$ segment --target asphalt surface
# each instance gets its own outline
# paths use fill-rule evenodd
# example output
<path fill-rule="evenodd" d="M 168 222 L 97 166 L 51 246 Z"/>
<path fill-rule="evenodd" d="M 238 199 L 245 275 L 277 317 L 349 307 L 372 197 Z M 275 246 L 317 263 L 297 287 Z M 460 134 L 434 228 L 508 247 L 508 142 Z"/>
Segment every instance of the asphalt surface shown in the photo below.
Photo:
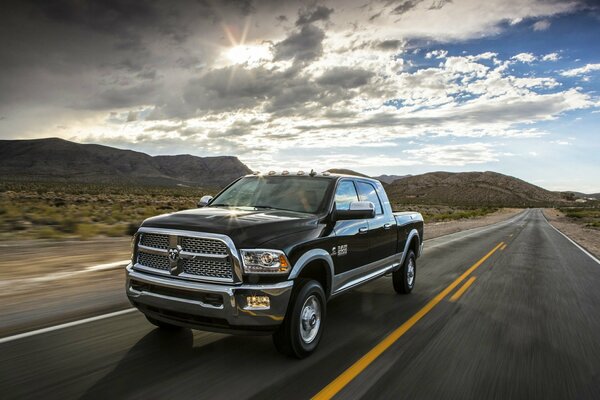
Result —
<path fill-rule="evenodd" d="M 405 297 L 394 293 L 390 277 L 382 278 L 332 300 L 329 304 L 324 336 L 316 353 L 302 361 L 285 358 L 276 352 L 269 337 L 241 337 L 185 330 L 178 333 L 161 332 L 145 321 L 141 314 L 133 312 L 0 343 L 0 399 L 48 398 L 193 398 L 222 399 L 309 398 L 332 386 L 332 382 L 398 328 L 413 321 L 410 328 L 348 382 L 335 387 L 336 398 L 426 399 L 437 398 L 462 399 L 555 399 L 600 399 L 600 265 L 557 232 L 547 223 L 539 210 L 529 210 L 509 221 L 427 241 L 425 255 L 418 260 L 416 289 Z M 453 282 L 456 286 L 430 308 L 432 301 Z M 450 301 L 469 279 L 472 283 L 456 301 Z M 473 271 L 456 285 L 456 280 L 468 270 Z"/>

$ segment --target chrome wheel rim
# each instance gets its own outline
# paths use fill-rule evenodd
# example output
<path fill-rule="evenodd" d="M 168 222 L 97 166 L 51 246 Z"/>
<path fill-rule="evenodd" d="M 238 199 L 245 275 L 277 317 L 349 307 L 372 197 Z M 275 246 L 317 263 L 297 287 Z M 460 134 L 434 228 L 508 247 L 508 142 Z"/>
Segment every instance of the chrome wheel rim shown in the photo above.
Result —
<path fill-rule="evenodd" d="M 411 258 L 409 261 L 407 268 L 407 283 L 410 288 L 414 284 L 415 274 L 415 264 L 413 259 Z"/>
<path fill-rule="evenodd" d="M 303 342 L 308 344 L 314 341 L 319 331 L 321 322 L 321 307 L 319 301 L 315 295 L 310 295 L 305 301 L 302 307 L 300 315 L 300 332 Z"/>

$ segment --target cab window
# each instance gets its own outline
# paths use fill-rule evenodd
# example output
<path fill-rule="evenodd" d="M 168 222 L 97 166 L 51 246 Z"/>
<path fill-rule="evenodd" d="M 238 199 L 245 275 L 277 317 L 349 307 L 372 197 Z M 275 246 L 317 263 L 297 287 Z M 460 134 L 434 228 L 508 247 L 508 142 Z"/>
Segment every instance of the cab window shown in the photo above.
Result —
<path fill-rule="evenodd" d="M 335 202 L 337 210 L 348 210 L 351 202 L 355 202 L 358 201 L 358 197 L 356 189 L 352 181 L 345 180 L 340 182 L 337 188 L 335 195 Z"/>
<path fill-rule="evenodd" d="M 359 196 L 360 201 L 368 201 L 372 202 L 375 206 L 376 214 L 378 215 L 383 214 L 382 206 L 375 188 L 374 186 L 368 183 L 359 181 L 357 184 Z"/>

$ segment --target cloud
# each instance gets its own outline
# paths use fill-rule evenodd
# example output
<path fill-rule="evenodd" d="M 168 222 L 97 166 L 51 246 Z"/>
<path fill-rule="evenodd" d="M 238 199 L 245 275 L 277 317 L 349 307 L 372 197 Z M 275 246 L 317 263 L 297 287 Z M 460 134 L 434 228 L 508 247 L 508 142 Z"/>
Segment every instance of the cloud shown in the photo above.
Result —
<path fill-rule="evenodd" d="M 375 43 L 375 48 L 377 48 L 383 50 L 395 50 L 399 48 L 404 44 L 401 40 L 391 39 L 387 39 L 389 40 L 385 40 Z"/>
<path fill-rule="evenodd" d="M 571 77 L 588 74 L 588 73 L 600 70 L 600 63 L 595 63 L 597 64 L 586 64 L 585 66 L 577 68 L 562 71 L 561 74 L 562 76 Z"/>
<path fill-rule="evenodd" d="M 325 21 L 329 20 L 330 15 L 334 12 L 334 8 L 328 8 L 324 6 L 318 6 L 314 8 L 302 10 L 299 12 L 299 16 L 295 24 L 298 26 L 306 25 L 318 21 Z"/>
<path fill-rule="evenodd" d="M 367 71 L 363 69 L 353 69 L 345 67 L 335 67 L 328 70 L 316 80 L 317 83 L 324 86 L 331 86 L 349 89 L 366 85 L 373 76 L 373 72 Z"/>
<path fill-rule="evenodd" d="M 325 36 L 324 31 L 312 25 L 303 25 L 300 30 L 291 34 L 284 40 L 274 45 L 274 60 L 292 60 L 299 62 L 306 61 L 310 61 L 320 57 L 323 51 L 322 42 Z"/>
<path fill-rule="evenodd" d="M 404 150 L 403 152 L 413 159 L 420 160 L 423 164 L 445 166 L 462 166 L 470 164 L 480 164 L 499 161 L 499 154 L 493 150 L 494 146 L 493 144 L 477 142 L 457 145 L 428 145 L 415 149 Z"/>
<path fill-rule="evenodd" d="M 400 0 L 391 12 L 394 14 L 402 15 L 410 11 L 415 8 L 418 4 L 422 2 L 424 0 Z"/>
<path fill-rule="evenodd" d="M 536 56 L 531 53 L 529 53 L 523 52 L 516 55 L 511 58 L 515 60 L 524 63 L 531 63 L 537 59 Z"/>
<path fill-rule="evenodd" d="M 446 5 L 454 2 L 451 0 L 434 0 L 430 6 L 429 9 L 432 10 L 439 10 L 443 8 Z"/>
<path fill-rule="evenodd" d="M 544 31 L 550 28 L 551 24 L 551 23 L 549 20 L 545 19 L 537 21 L 532 25 L 533 30 L 536 31 Z"/>
<path fill-rule="evenodd" d="M 545 55 L 541 58 L 543 62 L 544 61 L 551 61 L 553 62 L 558 60 L 561 58 L 559 54 L 555 52 L 554 53 L 550 53 Z"/>
<path fill-rule="evenodd" d="M 449 51 L 443 50 L 433 50 L 433 51 L 426 53 L 425 58 L 428 59 L 434 58 L 439 59 L 445 58 L 447 56 L 448 52 Z"/>

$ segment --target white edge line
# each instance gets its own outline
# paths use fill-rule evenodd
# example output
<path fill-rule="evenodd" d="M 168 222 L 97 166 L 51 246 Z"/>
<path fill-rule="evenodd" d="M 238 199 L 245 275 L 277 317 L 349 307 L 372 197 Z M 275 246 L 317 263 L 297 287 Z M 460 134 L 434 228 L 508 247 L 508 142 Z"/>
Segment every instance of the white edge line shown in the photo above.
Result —
<path fill-rule="evenodd" d="M 569 237 L 551 224 L 546 217 L 542 210 L 542 215 L 546 221 L 550 226 L 564 237 L 588 256 L 594 261 L 599 264 L 600 264 L 600 260 L 593 255 Z"/>
<path fill-rule="evenodd" d="M 40 329 L 19 334 L 2 338 L 0 338 L 0 344 L 1 344 L 21 339 L 66 328 L 91 322 L 126 314 L 138 310 L 135 308 L 128 308 L 128 309 L 100 315 L 84 319 L 74 321 Z"/>

